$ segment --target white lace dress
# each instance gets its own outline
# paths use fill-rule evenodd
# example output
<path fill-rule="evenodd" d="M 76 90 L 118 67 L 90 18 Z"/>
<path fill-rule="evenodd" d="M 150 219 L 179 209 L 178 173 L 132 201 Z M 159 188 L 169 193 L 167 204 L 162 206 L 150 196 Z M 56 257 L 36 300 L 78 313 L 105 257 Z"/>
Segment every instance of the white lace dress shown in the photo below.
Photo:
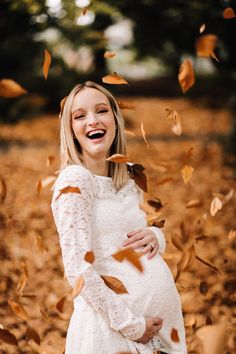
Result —
<path fill-rule="evenodd" d="M 160 244 L 159 253 L 150 260 L 145 254 L 140 258 L 144 268 L 142 273 L 127 261 L 118 262 L 111 255 L 121 249 L 123 241 L 127 238 L 128 233 L 140 227 L 147 227 L 145 214 L 139 207 L 142 192 L 132 178 L 121 190 L 117 191 L 110 177 L 99 176 L 91 174 L 87 169 L 79 165 L 71 165 L 61 171 L 55 184 L 51 206 L 60 241 L 65 272 L 68 281 L 73 288 L 80 274 L 84 279 L 84 284 L 80 293 L 74 300 L 74 309 L 69 326 L 66 341 L 66 354 L 116 354 L 123 352 L 146 354 L 152 354 L 156 349 L 171 354 L 186 354 L 185 335 L 180 299 L 171 272 L 160 254 L 165 248 L 164 236 L 161 230 L 155 227 L 150 228 L 155 232 Z M 134 341 L 143 335 L 146 326 L 144 316 L 157 316 L 163 319 L 163 326 L 158 335 L 145 345 Z M 100 275 L 108 275 L 118 278 L 124 285 L 128 292 L 127 294 L 117 294 L 106 286 Z M 57 198 L 61 190 L 67 186 L 71 186 L 80 188 L 80 193 L 70 193 L 62 194 Z M 92 265 L 84 260 L 85 253 L 92 250 L 95 255 L 95 261 Z M 176 342 L 171 339 L 172 328 L 177 329 L 180 341 Z"/>

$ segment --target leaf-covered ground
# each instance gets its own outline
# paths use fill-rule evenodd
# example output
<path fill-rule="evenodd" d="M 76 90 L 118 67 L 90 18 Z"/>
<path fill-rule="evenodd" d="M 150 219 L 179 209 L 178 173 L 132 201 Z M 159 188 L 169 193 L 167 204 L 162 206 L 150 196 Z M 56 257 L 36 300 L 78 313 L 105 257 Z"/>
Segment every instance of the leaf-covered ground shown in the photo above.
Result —
<path fill-rule="evenodd" d="M 142 163 L 146 168 L 149 190 L 145 200 L 160 199 L 163 207 L 157 211 L 147 203 L 142 206 L 151 216 L 157 216 L 159 220 L 165 220 L 164 231 L 167 241 L 167 247 L 164 258 L 170 266 L 182 299 L 189 353 L 204 353 L 198 338 L 199 328 L 210 325 L 203 330 L 205 354 L 233 353 L 233 307 L 235 303 L 234 285 L 235 223 L 235 176 L 232 168 L 225 164 L 225 158 L 219 138 L 227 138 L 232 124 L 230 115 L 227 111 L 204 108 L 185 99 L 140 98 L 125 100 L 135 106 L 134 110 L 123 110 L 127 121 L 128 139 L 128 155 L 133 162 Z M 33 353 L 58 354 L 63 353 L 66 332 L 72 309 L 71 289 L 63 277 L 63 268 L 58 239 L 50 208 L 52 183 L 46 186 L 49 176 L 54 176 L 59 166 L 58 152 L 59 122 L 57 116 L 43 116 L 30 121 L 22 122 L 14 126 L 0 125 L 0 158 L 1 174 L 7 186 L 7 195 L 4 202 L 0 207 L 0 266 L 1 270 L 0 287 L 0 324 L 1 330 L 0 353 Z M 182 135 L 175 135 L 166 119 L 166 108 L 179 111 L 182 123 Z M 217 196 L 223 207 L 214 216 L 210 214 L 211 203 Z M 184 182 L 181 170 L 186 164 L 194 169 L 188 183 Z M 146 137 L 149 148 L 142 138 L 141 121 Z M 224 341 L 225 349 L 219 349 Z M 218 350 L 212 348 L 216 342 Z M 17 341 L 18 345 L 8 344 Z"/>

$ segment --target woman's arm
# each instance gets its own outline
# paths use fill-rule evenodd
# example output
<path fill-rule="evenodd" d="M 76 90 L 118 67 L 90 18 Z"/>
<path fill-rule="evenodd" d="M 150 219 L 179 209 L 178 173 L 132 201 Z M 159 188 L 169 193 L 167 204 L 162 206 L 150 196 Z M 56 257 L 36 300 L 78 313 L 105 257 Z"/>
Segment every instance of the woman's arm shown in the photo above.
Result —
<path fill-rule="evenodd" d="M 96 311 L 106 318 L 110 325 L 114 330 L 121 331 L 123 335 L 132 340 L 142 337 L 146 329 L 146 322 L 144 317 L 138 317 L 134 315 L 120 297 L 107 287 L 93 265 L 85 261 L 85 256 L 88 251 L 92 251 L 91 245 L 92 241 L 92 223 L 93 193 L 92 178 L 89 172 L 79 165 L 73 165 L 64 169 L 60 174 L 56 182 L 53 196 L 51 206 L 55 222 L 59 236 L 65 273 L 70 285 L 74 287 L 78 278 L 82 275 L 84 279 L 84 284 L 80 294 L 86 301 Z M 68 186 L 76 187 L 73 193 L 62 193 L 59 191 Z"/>

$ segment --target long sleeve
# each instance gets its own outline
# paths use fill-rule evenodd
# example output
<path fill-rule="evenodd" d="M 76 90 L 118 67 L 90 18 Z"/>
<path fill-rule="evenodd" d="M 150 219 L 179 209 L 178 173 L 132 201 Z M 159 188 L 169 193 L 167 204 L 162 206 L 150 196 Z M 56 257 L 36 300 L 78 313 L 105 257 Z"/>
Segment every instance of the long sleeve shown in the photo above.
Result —
<path fill-rule="evenodd" d="M 87 252 L 91 251 L 92 229 L 93 187 L 93 182 L 91 174 L 82 167 L 78 165 L 72 165 L 65 168 L 60 174 L 55 184 L 51 206 L 54 219 L 59 236 L 63 262 L 65 271 L 65 275 L 70 285 L 74 287 L 78 278 L 82 275 L 84 279 L 84 284 L 80 294 L 90 306 L 108 320 L 110 327 L 120 332 L 129 339 L 134 340 L 140 338 L 144 334 L 146 327 L 146 322 L 144 317 L 139 317 L 135 316 L 120 297 L 107 287 L 102 279 L 92 264 L 86 262 L 84 258 Z M 74 187 L 73 192 L 65 193 L 60 191 L 69 186 Z"/>

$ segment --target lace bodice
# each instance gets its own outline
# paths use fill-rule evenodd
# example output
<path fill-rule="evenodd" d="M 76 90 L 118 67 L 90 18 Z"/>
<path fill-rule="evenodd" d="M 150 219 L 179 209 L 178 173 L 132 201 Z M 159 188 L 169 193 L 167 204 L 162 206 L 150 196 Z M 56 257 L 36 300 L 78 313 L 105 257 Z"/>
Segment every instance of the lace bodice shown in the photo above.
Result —
<path fill-rule="evenodd" d="M 138 206 L 142 193 L 131 178 L 121 190 L 117 191 L 111 178 L 107 177 L 92 175 L 87 169 L 79 165 L 72 165 L 65 168 L 59 175 L 54 187 L 54 191 L 51 206 L 59 237 L 65 273 L 69 283 L 73 288 L 79 276 L 83 275 L 84 281 L 83 287 L 79 295 L 96 311 L 107 320 L 111 328 L 117 331 L 121 331 L 123 335 L 132 340 L 140 338 L 145 331 L 146 325 L 144 317 L 135 315 L 130 309 L 120 296 L 116 294 L 109 288 L 105 284 L 97 270 L 103 261 L 103 257 L 111 255 L 118 246 L 118 240 L 121 246 L 119 233 L 125 231 L 116 219 L 112 220 L 114 202 L 118 206 L 119 202 L 127 201 L 131 198 L 135 211 Z M 165 241 L 164 236 L 161 230 L 155 227 L 151 227 L 158 239 L 160 247 L 158 252 L 163 253 L 165 246 Z M 85 256 L 88 251 L 93 251 L 96 257 L 96 261 L 93 265 L 85 261 Z M 60 190 L 68 186 L 78 187 L 79 193 L 65 193 L 60 194 Z M 109 230 L 111 223 L 111 219 L 113 223 L 118 223 L 116 228 L 117 232 L 112 229 L 112 239 L 105 238 L 105 235 L 109 235 Z M 132 226 L 132 218 L 136 216 L 131 211 L 125 210 L 127 214 L 127 220 Z M 98 218 L 96 213 L 99 209 L 99 215 L 107 215 L 107 218 Z M 145 217 L 140 214 L 140 218 Z"/>

